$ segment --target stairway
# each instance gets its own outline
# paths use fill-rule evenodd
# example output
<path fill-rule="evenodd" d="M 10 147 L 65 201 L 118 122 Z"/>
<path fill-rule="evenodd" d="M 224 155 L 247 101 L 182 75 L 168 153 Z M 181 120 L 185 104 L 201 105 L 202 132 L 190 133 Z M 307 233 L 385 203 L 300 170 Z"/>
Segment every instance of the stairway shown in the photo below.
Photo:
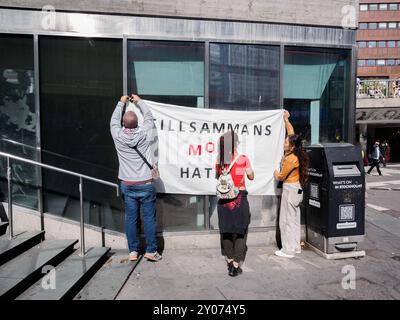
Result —
<path fill-rule="evenodd" d="M 109 252 L 109 259 L 75 297 L 74 300 L 114 300 L 117 296 L 136 267 L 141 260 L 141 256 L 136 262 L 129 261 L 126 250 L 114 250 Z"/>
<path fill-rule="evenodd" d="M 43 231 L 37 232 L 26 232 L 18 234 L 10 241 L 7 234 L 0 235 L 0 299 L 42 300 L 73 299 L 77 294 L 108 259 L 109 248 L 102 247 L 98 248 L 89 248 L 84 257 L 80 257 L 75 247 L 79 240 L 45 240 Z M 46 270 L 50 272 L 46 276 Z"/>

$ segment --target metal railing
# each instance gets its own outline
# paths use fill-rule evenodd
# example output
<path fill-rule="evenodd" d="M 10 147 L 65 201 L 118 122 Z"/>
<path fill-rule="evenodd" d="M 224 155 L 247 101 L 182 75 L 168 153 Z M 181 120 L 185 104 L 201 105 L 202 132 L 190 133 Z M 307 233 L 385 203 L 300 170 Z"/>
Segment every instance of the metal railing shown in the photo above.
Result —
<path fill-rule="evenodd" d="M 14 236 L 13 229 L 13 221 L 12 198 L 12 178 L 11 163 L 10 159 L 16 160 L 43 168 L 55 171 L 69 175 L 74 176 L 79 178 L 80 207 L 80 241 L 81 245 L 80 250 L 80 256 L 85 256 L 85 247 L 84 224 L 84 212 L 83 189 L 83 180 L 89 180 L 98 183 L 116 188 L 117 197 L 119 194 L 119 187 L 117 184 L 106 181 L 92 177 L 56 167 L 38 162 L 20 157 L 11 154 L 0 152 L 0 157 L 3 157 L 7 159 L 7 172 L 8 194 L 8 208 L 9 230 L 9 237 L 10 241 Z M 43 212 L 40 213 L 43 215 Z"/>
<path fill-rule="evenodd" d="M 357 98 L 400 98 L 400 79 L 377 79 L 373 80 L 357 80 L 356 92 Z"/>

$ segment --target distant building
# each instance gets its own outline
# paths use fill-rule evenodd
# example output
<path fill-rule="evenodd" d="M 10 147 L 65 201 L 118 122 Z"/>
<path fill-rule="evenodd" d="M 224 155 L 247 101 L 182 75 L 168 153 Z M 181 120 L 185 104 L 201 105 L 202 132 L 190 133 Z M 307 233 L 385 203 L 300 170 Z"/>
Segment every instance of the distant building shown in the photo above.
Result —
<path fill-rule="evenodd" d="M 400 0 L 359 0 L 359 27 L 357 34 L 358 55 L 357 60 L 357 76 L 359 80 L 357 87 L 357 136 L 365 151 L 370 148 L 374 139 L 387 140 L 391 148 L 391 161 L 400 161 Z"/>
<path fill-rule="evenodd" d="M 357 33 L 358 59 L 358 68 L 357 73 L 358 77 L 365 79 L 366 78 L 377 77 L 381 78 L 394 79 L 400 78 L 400 2 L 397 0 L 381 0 L 377 1 L 369 0 L 360 0 L 359 25 L 359 29 Z"/>

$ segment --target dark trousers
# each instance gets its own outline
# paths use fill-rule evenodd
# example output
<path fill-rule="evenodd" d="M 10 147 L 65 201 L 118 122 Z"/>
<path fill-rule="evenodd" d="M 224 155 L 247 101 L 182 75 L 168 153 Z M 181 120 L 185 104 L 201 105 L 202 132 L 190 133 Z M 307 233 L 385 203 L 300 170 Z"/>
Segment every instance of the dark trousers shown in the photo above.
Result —
<path fill-rule="evenodd" d="M 236 262 L 244 261 L 245 256 L 247 248 L 246 244 L 247 240 L 247 230 L 245 234 L 227 233 L 222 233 L 222 245 L 224 253 L 228 259 L 232 259 Z"/>
<path fill-rule="evenodd" d="M 371 166 L 367 173 L 369 174 L 373 169 L 375 167 L 376 167 L 379 174 L 379 175 L 383 175 L 382 174 L 379 167 L 379 160 L 373 159 L 372 162 Z"/>

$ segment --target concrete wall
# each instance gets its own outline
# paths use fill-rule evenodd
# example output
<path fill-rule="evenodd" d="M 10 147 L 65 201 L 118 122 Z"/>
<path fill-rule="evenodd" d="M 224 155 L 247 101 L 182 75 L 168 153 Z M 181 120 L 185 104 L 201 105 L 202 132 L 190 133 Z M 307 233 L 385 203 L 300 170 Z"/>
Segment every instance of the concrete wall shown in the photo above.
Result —
<path fill-rule="evenodd" d="M 272 0 L 146 0 L 142 1 L 120 0 L 71 0 L 67 1 L 61 0 L 0 0 L 0 6 L 6 7 L 42 9 L 45 5 L 51 5 L 57 10 L 105 13 L 133 14 L 138 15 L 179 17 L 209 19 L 266 22 L 275 22 L 289 24 L 297 24 L 342 27 L 344 22 L 349 28 L 356 28 L 358 19 L 358 0 L 282 0 L 278 1 Z"/>

